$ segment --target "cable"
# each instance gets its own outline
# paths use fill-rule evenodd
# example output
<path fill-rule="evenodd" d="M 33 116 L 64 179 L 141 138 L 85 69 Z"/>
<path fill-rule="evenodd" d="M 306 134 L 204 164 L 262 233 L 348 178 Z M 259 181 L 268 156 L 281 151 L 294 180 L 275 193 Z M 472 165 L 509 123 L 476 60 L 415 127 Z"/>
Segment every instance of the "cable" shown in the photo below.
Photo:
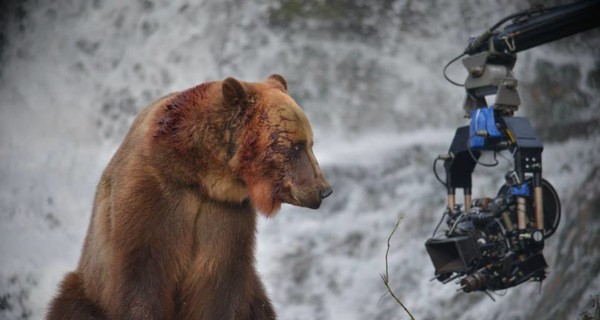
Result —
<path fill-rule="evenodd" d="M 493 34 L 493 32 L 503 24 L 509 20 L 525 16 L 530 16 L 536 13 L 542 12 L 546 10 L 549 11 L 559 8 L 559 6 L 554 7 L 546 9 L 542 7 L 534 7 L 528 10 L 523 11 L 518 13 L 512 14 L 503 18 L 479 36 L 471 39 L 473 40 L 468 44 L 463 53 L 456 57 L 446 64 L 443 70 L 443 75 L 446 80 L 452 84 L 460 87 L 464 87 L 464 84 L 461 84 L 450 79 L 447 75 L 447 68 L 453 63 L 464 56 L 472 53 L 487 41 Z"/>
<path fill-rule="evenodd" d="M 508 20 L 513 19 L 520 18 L 526 16 L 531 16 L 545 12 L 549 12 L 558 10 L 563 9 L 572 5 L 572 3 L 570 4 L 558 5 L 553 7 L 545 8 L 543 4 L 532 5 L 532 7 L 526 10 L 522 11 L 518 13 L 512 14 L 502 19 L 489 29 L 493 31 L 498 28 Z"/>
<path fill-rule="evenodd" d="M 440 220 L 436 226 L 432 235 L 432 238 L 434 238 L 437 232 L 437 231 L 441 224 L 444 218 L 447 214 L 447 210 L 446 212 L 445 210 Z"/>
<path fill-rule="evenodd" d="M 452 232 L 453 234 L 455 228 L 463 215 L 463 214 L 462 210 L 455 219 L 455 221 L 452 226 L 450 230 L 447 233 L 448 236 L 452 235 Z"/>
<path fill-rule="evenodd" d="M 518 23 L 517 20 L 519 18 L 526 17 L 530 17 L 534 15 L 539 13 L 553 11 L 561 8 L 567 6 L 567 5 L 551 7 L 552 8 L 545 9 L 543 5 L 533 5 L 532 7 L 526 10 L 506 16 L 493 25 L 492 27 L 486 30 L 480 35 L 472 38 L 467 46 L 463 52 L 470 55 L 476 53 L 482 45 L 486 44 L 491 37 L 497 35 L 493 32 L 509 20 L 513 20 L 514 23 Z"/>
<path fill-rule="evenodd" d="M 433 163 L 433 171 L 436 178 L 443 186 L 447 188 L 447 182 L 444 181 L 440 178 L 436 169 L 438 159 L 439 160 L 441 160 L 437 157 L 436 157 Z"/>
<path fill-rule="evenodd" d="M 505 235 L 507 234 L 506 230 L 503 225 L 499 218 L 494 218 L 494 220 L 498 225 L 500 228 L 503 235 Z M 505 236 L 504 240 L 505 240 L 508 250 L 513 251 L 511 244 L 508 238 L 508 237 Z"/>
<path fill-rule="evenodd" d="M 494 167 L 498 165 L 499 163 L 499 162 L 496 157 L 496 151 L 494 151 L 494 163 L 486 163 L 480 162 L 478 158 L 475 157 L 471 149 L 470 143 L 467 143 L 467 149 L 469 154 L 476 163 L 485 167 Z"/>
<path fill-rule="evenodd" d="M 446 71 L 449 66 L 450 65 L 459 59 L 466 55 L 466 53 L 463 53 L 456 57 L 446 64 L 443 70 L 443 75 L 446 80 L 452 84 L 453 84 L 460 87 L 464 87 L 464 84 L 461 84 L 456 82 L 452 80 L 447 76 Z"/>
<path fill-rule="evenodd" d="M 492 32 L 498 28 L 503 24 L 509 20 L 520 17 L 528 15 L 530 15 L 537 11 L 532 11 L 526 10 L 524 11 L 512 14 L 503 18 L 495 24 L 488 30 L 491 32 Z"/>

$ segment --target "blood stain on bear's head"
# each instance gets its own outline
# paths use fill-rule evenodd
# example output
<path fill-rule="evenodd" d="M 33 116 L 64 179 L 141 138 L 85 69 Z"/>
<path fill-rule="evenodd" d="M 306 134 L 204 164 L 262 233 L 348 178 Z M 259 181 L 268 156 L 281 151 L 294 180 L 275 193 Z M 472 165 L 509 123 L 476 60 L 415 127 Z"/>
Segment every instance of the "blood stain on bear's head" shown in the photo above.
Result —
<path fill-rule="evenodd" d="M 331 187 L 324 177 L 312 150 L 313 142 L 313 133 L 308 119 L 302 110 L 292 98 L 286 93 L 287 85 L 282 76 L 274 75 L 261 84 L 255 84 L 251 87 L 256 95 L 256 104 L 250 108 L 255 108 L 253 117 L 244 125 L 245 133 L 240 142 L 240 154 L 241 164 L 239 174 L 246 181 L 249 191 L 250 199 L 257 209 L 267 216 L 272 216 L 279 208 L 282 202 L 309 208 L 318 208 L 322 200 L 331 193 Z"/>
<path fill-rule="evenodd" d="M 278 75 L 273 75 L 261 82 L 242 82 L 230 77 L 223 81 L 204 84 L 176 94 L 168 99 L 156 124 L 155 142 L 166 146 L 178 154 L 165 157 L 165 166 L 170 166 L 169 160 L 174 158 L 183 159 L 178 167 L 185 168 L 178 171 L 184 184 L 198 184 L 213 198 L 225 201 L 241 201 L 248 198 L 257 210 L 268 216 L 274 215 L 283 203 L 318 209 L 322 200 L 331 193 L 331 187 L 324 177 L 312 151 L 313 135 L 308 119 L 300 107 L 287 93 L 287 84 L 284 78 Z"/>

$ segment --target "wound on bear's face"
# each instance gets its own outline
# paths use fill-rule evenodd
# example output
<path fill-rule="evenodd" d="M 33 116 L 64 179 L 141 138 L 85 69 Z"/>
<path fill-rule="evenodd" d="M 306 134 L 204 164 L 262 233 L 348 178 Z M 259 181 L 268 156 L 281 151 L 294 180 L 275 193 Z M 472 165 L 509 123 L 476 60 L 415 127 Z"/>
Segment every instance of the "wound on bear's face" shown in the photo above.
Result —
<path fill-rule="evenodd" d="M 252 182 L 248 183 L 250 198 L 254 205 L 267 216 L 273 215 L 279 208 L 282 202 L 315 209 L 319 207 L 323 199 L 331 194 L 331 187 L 324 177 L 312 150 L 313 142 L 313 133 L 307 117 L 291 97 L 279 90 L 268 90 L 261 92 L 257 101 L 265 102 L 255 106 L 259 109 L 250 127 L 258 127 L 245 147 L 254 147 L 256 152 L 253 161 L 257 170 L 246 178 Z"/>
<path fill-rule="evenodd" d="M 255 83 L 241 82 L 231 77 L 219 82 L 206 83 L 170 96 L 161 107 L 155 126 L 153 143 L 160 144 L 169 151 L 159 162 L 163 169 L 171 174 L 170 178 L 186 185 L 197 185 L 212 198 L 222 201 L 237 202 L 249 198 L 256 209 L 268 216 L 273 215 L 283 203 L 318 209 L 322 200 L 331 193 L 331 187 L 324 177 L 312 150 L 313 134 L 309 121 L 303 111 L 287 93 L 287 84 L 281 75 L 273 75 L 264 81 Z M 175 166 L 171 160 L 175 157 L 180 160 Z M 168 154 L 171 150 L 177 154 Z"/>

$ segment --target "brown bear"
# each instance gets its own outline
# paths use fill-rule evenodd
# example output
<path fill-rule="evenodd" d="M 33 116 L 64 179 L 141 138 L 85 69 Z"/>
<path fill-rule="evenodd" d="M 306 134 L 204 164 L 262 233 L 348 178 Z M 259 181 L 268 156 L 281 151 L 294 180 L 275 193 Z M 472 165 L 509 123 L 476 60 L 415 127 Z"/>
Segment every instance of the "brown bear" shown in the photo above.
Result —
<path fill-rule="evenodd" d="M 283 203 L 317 209 L 332 190 L 322 173 L 312 151 L 313 140 L 312 131 L 307 117 L 287 92 L 286 81 L 279 75 L 271 75 L 266 81 L 252 83 L 239 81 L 232 78 L 203 84 L 159 99 L 141 111 L 121 145 L 105 170 L 97 187 L 91 220 L 77 269 L 66 276 L 49 308 L 47 319 L 275 319 L 276 315 L 255 268 L 254 252 L 257 211 L 271 218 Z"/>

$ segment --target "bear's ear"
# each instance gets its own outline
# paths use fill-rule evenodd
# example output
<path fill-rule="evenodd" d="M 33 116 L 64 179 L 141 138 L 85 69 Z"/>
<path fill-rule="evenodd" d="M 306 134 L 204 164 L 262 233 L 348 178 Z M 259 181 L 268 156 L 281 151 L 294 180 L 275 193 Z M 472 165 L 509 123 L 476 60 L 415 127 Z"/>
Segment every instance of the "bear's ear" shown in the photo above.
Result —
<path fill-rule="evenodd" d="M 287 93 L 287 83 L 286 81 L 281 75 L 277 74 L 271 74 L 267 79 L 267 81 L 269 81 L 278 85 L 283 92 Z"/>
<path fill-rule="evenodd" d="M 237 80 L 233 78 L 229 77 L 223 81 L 222 86 L 222 92 L 225 103 L 229 106 L 245 105 L 247 101 L 247 95 L 241 83 Z"/>

